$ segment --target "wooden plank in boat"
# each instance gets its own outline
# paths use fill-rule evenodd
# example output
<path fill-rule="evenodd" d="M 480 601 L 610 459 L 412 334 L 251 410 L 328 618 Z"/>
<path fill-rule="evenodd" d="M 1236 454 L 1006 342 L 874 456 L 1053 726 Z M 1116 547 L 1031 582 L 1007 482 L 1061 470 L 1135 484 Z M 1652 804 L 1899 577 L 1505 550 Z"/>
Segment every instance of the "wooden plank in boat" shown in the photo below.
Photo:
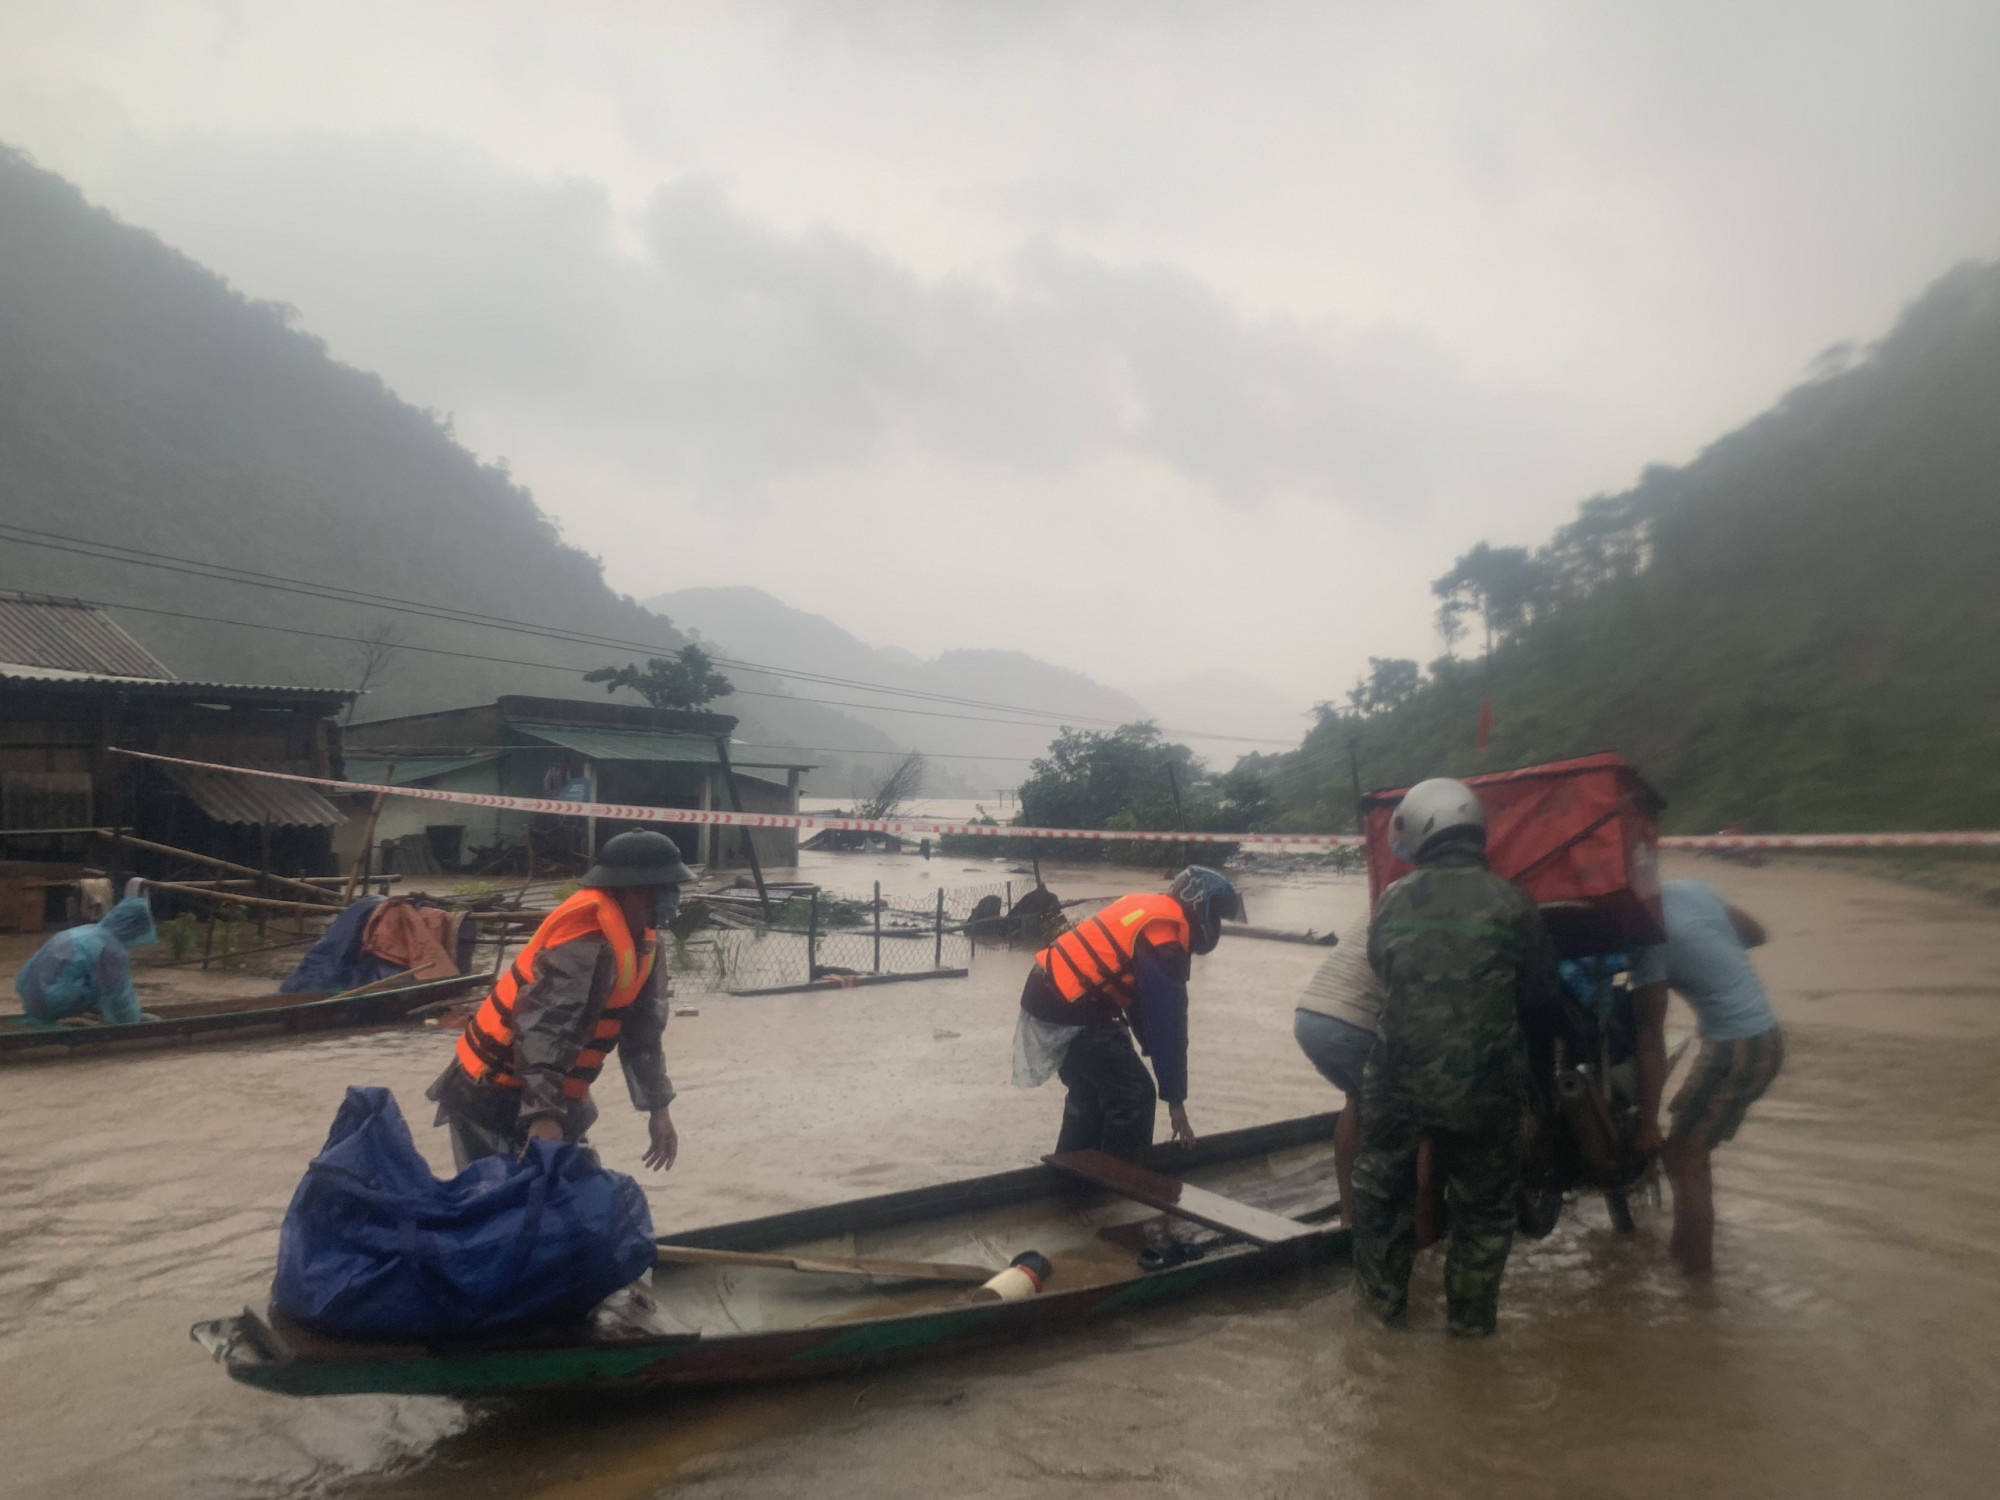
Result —
<path fill-rule="evenodd" d="M 1044 1156 L 1047 1165 L 1158 1209 L 1238 1236 L 1260 1246 L 1272 1245 L 1320 1232 L 1312 1226 L 1237 1201 L 1094 1149 Z"/>
<path fill-rule="evenodd" d="M 983 1284 L 997 1272 L 980 1266 L 874 1258 L 838 1259 L 793 1256 L 777 1253 L 739 1252 L 661 1244 L 655 1250 L 658 1262 L 670 1264 L 707 1264 L 784 1269 L 816 1274 L 836 1274 L 906 1280 Z"/>
<path fill-rule="evenodd" d="M 945 1216 L 1028 1202 L 1051 1194 L 1060 1181 L 1047 1166 L 1035 1166 L 921 1188 L 907 1189 L 829 1205 L 677 1232 L 664 1238 L 670 1244 L 713 1248 L 775 1250 L 786 1245 L 895 1228 Z M 1330 1147 L 1339 1114 L 1325 1113 L 1205 1136 L 1192 1149 L 1162 1144 L 1149 1149 L 1148 1160 L 1185 1170 L 1301 1146 Z"/>

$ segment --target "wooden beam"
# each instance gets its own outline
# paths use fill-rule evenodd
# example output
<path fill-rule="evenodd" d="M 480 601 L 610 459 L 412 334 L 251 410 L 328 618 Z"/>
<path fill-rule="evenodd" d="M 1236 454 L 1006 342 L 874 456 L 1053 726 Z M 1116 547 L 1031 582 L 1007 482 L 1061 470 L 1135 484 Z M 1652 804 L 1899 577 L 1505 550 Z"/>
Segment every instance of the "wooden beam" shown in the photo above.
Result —
<path fill-rule="evenodd" d="M 1221 927 L 1222 935 L 1233 939 L 1246 938 L 1328 947 L 1337 946 L 1338 934 L 1331 931 L 1323 933 L 1282 929 L 1230 922 L 1224 922 Z"/>
<path fill-rule="evenodd" d="M 385 765 L 379 789 L 375 792 L 363 831 L 359 855 L 340 897 L 340 904 L 344 906 L 350 903 L 370 861 L 375 828 L 395 769 L 395 761 L 389 761 Z"/>
<path fill-rule="evenodd" d="M 854 988 L 933 979 L 952 979 L 969 977 L 969 970 L 965 968 L 945 968 L 915 972 L 826 977 L 812 982 L 748 989 L 735 989 L 727 992 L 732 996 L 739 997 L 828 992 Z"/>
<path fill-rule="evenodd" d="M 144 839 L 126 833 L 121 835 L 124 844 L 196 863 L 254 879 L 261 878 L 276 886 L 316 897 L 322 904 L 334 900 L 334 893 L 303 881 L 275 875 L 261 876 L 256 869 L 212 856 Z M 108 837 L 112 836 L 112 830 L 96 830 Z"/>
<path fill-rule="evenodd" d="M 235 891 L 221 891 L 206 885 L 146 880 L 146 887 L 187 897 L 204 898 L 217 903 L 289 912 L 300 912 L 331 916 L 337 914 L 337 909 L 322 902 L 307 903 L 255 896 Z"/>
<path fill-rule="evenodd" d="M 1093 1149 L 1045 1156 L 1042 1160 L 1049 1166 L 1155 1208 L 1240 1237 L 1258 1246 L 1271 1245 L 1321 1232 L 1310 1225 L 1251 1206 Z"/>
<path fill-rule="evenodd" d="M 244 888 L 253 889 L 260 883 L 254 878 L 233 877 L 219 878 L 180 882 L 180 884 L 219 890 L 226 890 Z M 345 876 L 305 877 L 291 882 L 295 885 L 315 886 L 330 898 L 336 893 L 329 887 L 344 884 Z M 370 877 L 370 884 L 401 883 L 406 877 L 400 874 L 375 874 Z"/>
<path fill-rule="evenodd" d="M 753 830 L 746 828 L 741 830 L 764 921 L 768 924 L 772 919 L 772 909 L 758 853 L 755 846 Z M 739 814 L 744 811 L 728 751 L 728 736 L 717 736 L 715 742 L 723 778 L 732 810 Z"/>

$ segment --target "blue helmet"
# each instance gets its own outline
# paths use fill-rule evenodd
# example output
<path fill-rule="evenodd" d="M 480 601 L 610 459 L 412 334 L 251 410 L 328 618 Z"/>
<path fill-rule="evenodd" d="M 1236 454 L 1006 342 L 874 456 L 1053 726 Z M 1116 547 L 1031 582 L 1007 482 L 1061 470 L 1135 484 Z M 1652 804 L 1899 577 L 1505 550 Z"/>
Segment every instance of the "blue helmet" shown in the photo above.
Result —
<path fill-rule="evenodd" d="M 1195 954 L 1206 954 L 1214 950 L 1221 934 L 1220 923 L 1225 920 L 1245 921 L 1246 917 L 1242 897 L 1224 876 L 1211 868 L 1196 865 L 1187 867 L 1173 877 L 1168 891 L 1182 906 L 1190 921 L 1192 949 Z"/>

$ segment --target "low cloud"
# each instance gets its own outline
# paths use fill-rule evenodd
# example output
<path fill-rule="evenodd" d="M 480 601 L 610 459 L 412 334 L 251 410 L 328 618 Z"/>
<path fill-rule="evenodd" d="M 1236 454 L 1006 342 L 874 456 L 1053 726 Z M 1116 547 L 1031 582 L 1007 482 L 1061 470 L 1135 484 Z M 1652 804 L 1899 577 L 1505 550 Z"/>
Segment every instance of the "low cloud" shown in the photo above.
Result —
<path fill-rule="evenodd" d="M 695 174 L 662 185 L 636 218 L 620 218 L 603 188 L 578 178 L 532 178 L 468 149 L 425 139 L 303 137 L 269 148 L 206 140 L 155 152 L 121 196 L 175 242 L 227 269 L 249 292 L 294 301 L 339 356 L 381 371 L 410 398 L 448 409 L 537 408 L 598 450 L 670 489 L 748 500 L 820 468 L 856 466 L 894 448 L 1046 479 L 1117 455 L 1157 463 L 1221 503 L 1242 508 L 1282 496 L 1361 507 L 1422 507 L 1526 456 L 1526 403 L 1469 377 L 1440 345 L 1417 329 L 1248 313 L 1193 275 L 1162 265 L 1115 265 L 1044 242 L 1026 244 L 983 279 L 923 279 L 874 247 L 829 230 L 780 231 L 738 210 L 720 179 Z"/>

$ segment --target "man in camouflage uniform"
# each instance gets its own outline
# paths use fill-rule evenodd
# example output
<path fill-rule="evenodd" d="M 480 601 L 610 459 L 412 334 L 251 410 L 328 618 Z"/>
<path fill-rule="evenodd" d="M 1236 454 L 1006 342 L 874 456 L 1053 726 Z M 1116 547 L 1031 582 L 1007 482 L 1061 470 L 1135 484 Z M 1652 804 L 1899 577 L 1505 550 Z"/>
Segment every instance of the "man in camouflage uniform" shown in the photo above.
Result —
<path fill-rule="evenodd" d="M 1386 1321 L 1405 1313 L 1414 1249 L 1418 1149 L 1426 1136 L 1432 1141 L 1436 1173 L 1445 1183 L 1449 1245 L 1445 1273 L 1450 1333 L 1482 1337 L 1495 1327 L 1498 1292 L 1514 1229 L 1522 1111 L 1527 1071 L 1521 1013 L 1560 1003 L 1557 957 L 1536 905 L 1520 888 L 1489 870 L 1485 857 L 1485 819 L 1475 795 L 1461 783 L 1439 778 L 1412 787 L 1392 819 L 1398 853 L 1418 867 L 1383 893 L 1370 928 L 1368 959 L 1385 988 L 1378 1045 L 1364 1071 L 1361 1149 L 1353 1172 L 1355 1269 L 1359 1296 Z"/>

